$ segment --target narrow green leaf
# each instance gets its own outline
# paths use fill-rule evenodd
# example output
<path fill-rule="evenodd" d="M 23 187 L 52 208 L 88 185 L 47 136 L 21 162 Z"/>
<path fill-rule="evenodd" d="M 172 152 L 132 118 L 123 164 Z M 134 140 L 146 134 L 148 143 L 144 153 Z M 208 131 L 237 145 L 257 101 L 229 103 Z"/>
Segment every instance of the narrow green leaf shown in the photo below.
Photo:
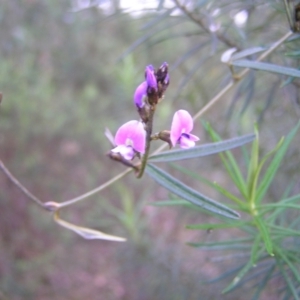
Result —
<path fill-rule="evenodd" d="M 276 229 L 276 232 L 273 233 L 276 234 L 274 233 L 279 234 L 281 233 L 284 237 L 284 235 L 287 236 L 300 236 L 300 232 L 299 230 L 295 230 L 288 228 L 280 226 L 274 225 L 269 225 L 270 228 Z"/>
<path fill-rule="evenodd" d="M 288 134 L 280 148 L 274 156 L 274 157 L 272 161 L 264 174 L 263 178 L 260 180 L 260 184 L 257 189 L 256 198 L 256 202 L 259 203 L 265 195 L 274 177 L 289 146 L 291 142 L 298 130 L 300 126 L 300 121 L 299 121 L 296 127 Z"/>
<path fill-rule="evenodd" d="M 212 224 L 207 223 L 205 224 L 197 224 L 187 225 L 186 227 L 187 229 L 200 230 L 218 229 L 232 228 L 236 228 L 241 227 L 250 223 L 246 222 L 234 222 L 232 223 Z"/>
<path fill-rule="evenodd" d="M 172 163 L 170 163 L 170 166 L 175 169 L 192 178 L 201 182 L 202 182 L 212 188 L 214 188 L 214 183 L 202 176 L 197 172 L 195 172 L 191 171 L 191 170 L 179 165 Z"/>
<path fill-rule="evenodd" d="M 173 200 L 168 200 L 156 202 L 150 202 L 149 205 L 154 206 L 162 207 L 167 206 L 182 206 L 195 207 L 195 205 L 185 200 L 177 199 Z"/>
<path fill-rule="evenodd" d="M 238 165 L 233 155 L 230 151 L 226 151 L 225 154 L 221 153 L 219 154 L 222 161 L 230 177 L 245 199 L 247 199 L 247 193 L 246 184 Z M 208 123 L 204 123 L 204 126 L 213 141 L 219 141 L 220 137 Z"/>
<path fill-rule="evenodd" d="M 195 190 L 192 189 L 166 172 L 162 170 L 151 164 L 148 164 L 146 168 L 146 173 L 151 177 L 157 182 L 164 187 L 174 194 L 194 204 L 199 206 L 203 209 L 205 209 L 215 214 L 230 218 L 237 219 L 239 218 L 239 214 L 233 210 L 213 200 L 208 197 L 203 195 Z"/>
<path fill-rule="evenodd" d="M 257 170 L 258 165 L 259 153 L 259 137 L 258 130 L 257 126 L 255 126 L 255 130 L 256 138 L 254 142 L 252 144 L 251 156 L 250 161 L 248 168 L 247 182 L 248 194 L 250 196 L 248 200 L 254 202 L 254 198 L 253 200 L 254 194 L 252 193 L 256 192 L 256 187 L 253 186 L 253 184 L 255 179 L 255 175 Z"/>
<path fill-rule="evenodd" d="M 217 277 L 211 280 L 207 281 L 208 283 L 213 284 L 223 280 L 229 277 L 233 278 L 232 277 L 232 276 L 242 269 L 243 265 L 239 265 L 239 266 L 233 268 L 228 270 L 229 271 L 226 271 Z"/>
<path fill-rule="evenodd" d="M 295 300 L 299 300 L 299 296 L 295 286 L 294 285 L 293 281 L 290 279 L 283 266 L 282 265 L 282 261 L 279 259 L 277 259 L 277 265 L 279 268 L 281 273 L 287 284 L 287 286 L 294 297 Z"/>
<path fill-rule="evenodd" d="M 255 134 L 249 134 L 243 136 L 234 138 L 227 140 L 219 142 L 207 144 L 186 149 L 182 149 L 167 151 L 154 155 L 149 158 L 149 161 L 154 162 L 167 162 L 188 159 L 195 158 L 209 155 L 232 149 L 243 145 L 250 142 L 255 138 Z"/>
<path fill-rule="evenodd" d="M 259 247 L 261 240 L 261 235 L 259 234 L 257 234 L 254 240 L 252 245 L 251 256 L 250 260 L 251 260 L 252 265 L 255 265 L 258 258 L 258 255 Z"/>
<path fill-rule="evenodd" d="M 245 275 L 253 266 L 251 262 L 251 260 L 249 260 L 239 272 L 237 275 L 233 280 L 222 292 L 223 294 L 228 292 L 232 290 L 240 281 Z"/>
<path fill-rule="evenodd" d="M 265 246 L 268 253 L 272 256 L 274 256 L 273 249 L 273 245 L 269 231 L 266 225 L 263 220 L 259 217 L 255 217 L 255 222 L 259 230 L 263 240 L 264 240 Z"/>
<path fill-rule="evenodd" d="M 208 242 L 198 243 L 192 243 L 194 242 L 187 243 L 188 245 L 196 248 L 200 248 L 204 250 L 223 250 L 227 249 L 230 250 L 249 249 L 249 243 L 250 243 L 254 242 L 252 238 L 239 238 L 241 239 L 225 240 L 227 241 L 216 242 L 206 243 Z"/>
<path fill-rule="evenodd" d="M 230 199 L 235 202 L 243 209 L 243 206 L 245 206 L 245 203 L 240 199 L 231 193 L 227 190 L 222 187 L 215 182 L 212 182 L 201 176 L 197 173 L 191 171 L 181 166 L 179 166 L 175 164 L 171 164 L 172 167 L 189 176 L 204 183 L 217 191 L 229 199 Z"/>
<path fill-rule="evenodd" d="M 240 284 L 242 278 L 249 272 L 251 268 L 255 266 L 253 263 L 255 259 L 260 256 L 263 252 L 263 249 L 258 249 L 258 243 L 260 239 L 258 238 L 257 237 L 253 243 L 252 241 L 252 246 L 250 259 L 249 260 L 239 272 L 235 278 L 232 281 L 222 292 L 222 293 L 226 293 L 232 290 L 239 284 Z"/>
<path fill-rule="evenodd" d="M 275 269 L 275 264 L 272 264 L 271 266 L 265 274 L 264 278 L 262 279 L 258 285 L 255 293 L 252 298 L 252 300 L 259 300 L 260 298 L 261 293 L 265 288 L 273 273 Z"/>
<path fill-rule="evenodd" d="M 59 211 L 57 210 L 54 214 L 54 221 L 63 227 L 68 229 L 76 233 L 82 237 L 89 240 L 94 239 L 98 239 L 122 242 L 127 240 L 125 238 L 109 235 L 104 233 L 100 231 L 84 227 L 78 226 L 64 220 L 59 217 Z"/>
<path fill-rule="evenodd" d="M 252 47 L 254 48 L 249 48 L 239 52 L 235 53 L 231 56 L 231 59 L 232 61 L 240 59 L 260 52 L 266 50 L 266 48 L 264 47 Z"/>
<path fill-rule="evenodd" d="M 233 201 L 239 205 L 240 209 L 244 211 L 248 211 L 248 205 L 246 204 L 240 199 L 216 183 L 215 182 L 213 187 L 222 194 L 229 199 Z"/>
<path fill-rule="evenodd" d="M 258 165 L 258 137 L 257 140 L 257 146 L 255 141 L 252 145 L 256 145 L 257 147 L 256 151 L 257 155 L 253 154 L 253 156 L 256 161 L 255 163 L 251 160 L 252 163 L 249 168 L 251 177 L 248 180 L 250 200 L 251 206 L 254 207 L 254 203 L 256 203 L 257 199 L 256 195 L 257 191 L 257 185 L 261 171 L 264 165 L 268 158 L 272 155 L 279 149 L 282 144 L 284 139 L 282 138 L 278 143 L 274 149 L 265 155 Z M 256 165 L 254 167 L 253 164 L 255 164 Z"/>
<path fill-rule="evenodd" d="M 258 70 L 271 72 L 295 77 L 300 77 L 300 71 L 296 69 L 292 68 L 285 67 L 268 63 L 254 61 L 246 60 L 236 60 L 231 62 L 232 65 L 240 67 L 244 67 Z"/>
<path fill-rule="evenodd" d="M 147 203 L 152 206 L 161 207 L 179 206 L 184 207 L 190 209 L 194 211 L 199 211 L 207 213 L 207 214 L 212 216 L 217 217 L 214 213 L 205 209 L 188 201 L 180 199 L 170 199 L 172 200 L 167 200 L 152 202 Z M 222 217 L 218 215 L 219 218 L 223 221 L 225 220 L 221 218 Z"/>
<path fill-rule="evenodd" d="M 277 252 L 282 259 L 288 266 L 291 271 L 294 275 L 298 283 L 300 283 L 300 276 L 299 272 L 296 267 L 295 269 L 294 262 L 291 262 L 288 257 L 287 257 L 282 249 L 279 248 L 281 247 L 277 247 L 276 250 L 276 254 Z"/>

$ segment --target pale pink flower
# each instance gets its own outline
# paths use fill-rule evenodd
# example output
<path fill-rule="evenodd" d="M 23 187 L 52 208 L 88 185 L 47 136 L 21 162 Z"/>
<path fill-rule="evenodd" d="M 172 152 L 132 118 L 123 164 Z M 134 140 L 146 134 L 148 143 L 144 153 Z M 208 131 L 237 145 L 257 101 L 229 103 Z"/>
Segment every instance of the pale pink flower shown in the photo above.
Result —
<path fill-rule="evenodd" d="M 173 147 L 177 144 L 179 144 L 181 148 L 185 148 L 183 149 L 194 147 L 196 141 L 200 140 L 198 137 L 190 133 L 193 129 L 193 120 L 190 114 L 185 110 L 178 110 L 174 115 L 173 117 L 170 134 L 170 139 L 173 146 Z"/>
<path fill-rule="evenodd" d="M 140 121 L 133 120 L 123 124 L 117 131 L 114 140 L 116 147 L 110 151 L 115 153 L 119 153 L 121 156 L 127 160 L 132 160 L 136 152 L 143 154 L 145 151 L 145 145 L 146 133 L 143 125 Z"/>

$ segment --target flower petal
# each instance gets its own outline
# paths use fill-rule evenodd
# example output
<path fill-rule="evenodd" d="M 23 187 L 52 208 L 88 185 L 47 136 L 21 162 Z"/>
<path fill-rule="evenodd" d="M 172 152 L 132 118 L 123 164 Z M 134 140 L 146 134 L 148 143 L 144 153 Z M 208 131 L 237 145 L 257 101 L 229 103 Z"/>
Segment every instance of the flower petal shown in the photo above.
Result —
<path fill-rule="evenodd" d="M 136 90 L 134 94 L 134 102 L 137 107 L 142 108 L 144 105 L 143 99 L 146 95 L 147 89 L 147 82 L 145 81 L 139 85 Z"/>
<path fill-rule="evenodd" d="M 188 135 L 184 135 L 186 134 L 182 135 L 179 141 L 180 147 L 184 149 L 187 149 L 195 146 L 195 141 L 194 141 L 190 139 L 189 139 Z"/>
<path fill-rule="evenodd" d="M 190 140 L 195 142 L 200 140 L 201 139 L 197 136 L 192 134 L 188 134 Z"/>
<path fill-rule="evenodd" d="M 149 88 L 150 87 L 156 89 L 157 89 L 157 80 L 154 73 L 154 69 L 152 65 L 150 65 L 146 67 L 145 75 L 147 84 Z"/>
<path fill-rule="evenodd" d="M 118 130 L 115 136 L 115 141 L 116 145 L 124 145 L 128 146 L 128 145 L 132 146 L 135 151 L 142 153 L 146 152 L 145 151 L 145 143 L 146 133 L 145 131 L 142 123 L 138 121 L 134 120 L 132 120 L 122 125 Z"/>
<path fill-rule="evenodd" d="M 131 146 L 121 145 L 120 145 L 115 148 L 111 150 L 111 152 L 118 153 L 124 158 L 127 160 L 132 160 L 135 154 L 133 149 Z"/>
<path fill-rule="evenodd" d="M 178 110 L 174 115 L 171 127 L 170 136 L 171 142 L 174 147 L 181 136 L 182 133 L 186 133 L 188 134 L 193 128 L 193 120 L 190 114 L 185 110 Z"/>

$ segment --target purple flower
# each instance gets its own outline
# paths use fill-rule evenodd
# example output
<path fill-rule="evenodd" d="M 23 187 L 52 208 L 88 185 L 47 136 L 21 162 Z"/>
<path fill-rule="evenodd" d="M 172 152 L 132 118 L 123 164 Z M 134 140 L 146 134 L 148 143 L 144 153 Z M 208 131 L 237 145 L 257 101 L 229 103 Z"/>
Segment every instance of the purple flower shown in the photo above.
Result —
<path fill-rule="evenodd" d="M 174 147 L 177 143 L 181 145 L 179 146 L 184 149 L 194 147 L 196 141 L 201 140 L 196 136 L 190 133 L 193 128 L 193 120 L 190 114 L 185 110 L 179 110 L 174 114 L 171 128 L 170 135 L 170 139 L 173 146 Z"/>
<path fill-rule="evenodd" d="M 152 65 L 148 65 L 145 70 L 145 78 L 146 80 L 139 85 L 136 90 L 134 94 L 134 101 L 135 105 L 139 108 L 142 108 L 144 105 L 144 97 L 146 97 L 148 93 L 150 93 L 154 91 L 157 91 L 157 80 L 155 75 L 155 71 Z"/>
<path fill-rule="evenodd" d="M 139 85 L 136 90 L 134 94 L 134 102 L 137 107 L 142 108 L 144 105 L 145 104 L 143 100 L 147 93 L 147 90 L 148 86 L 146 81 L 145 81 Z"/>
<path fill-rule="evenodd" d="M 117 130 L 114 141 L 117 147 L 111 150 L 113 153 L 118 153 L 127 160 L 132 160 L 136 151 L 143 154 L 145 151 L 145 143 L 146 133 L 143 125 L 140 121 L 133 120 L 124 124 Z"/>

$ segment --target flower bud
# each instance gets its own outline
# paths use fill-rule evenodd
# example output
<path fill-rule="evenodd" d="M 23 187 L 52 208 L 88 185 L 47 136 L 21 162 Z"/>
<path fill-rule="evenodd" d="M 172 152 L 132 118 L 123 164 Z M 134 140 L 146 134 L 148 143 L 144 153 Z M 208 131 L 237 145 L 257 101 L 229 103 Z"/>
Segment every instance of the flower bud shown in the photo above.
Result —
<path fill-rule="evenodd" d="M 172 148 L 172 143 L 170 139 L 170 131 L 166 130 L 164 130 L 158 133 L 158 138 L 163 141 L 167 142 L 169 144 L 169 148 Z"/>
<path fill-rule="evenodd" d="M 149 88 L 152 89 L 157 90 L 157 80 L 155 76 L 154 71 L 155 71 L 152 65 L 150 65 L 146 67 L 145 74 L 145 78 L 148 86 L 148 90 Z"/>
<path fill-rule="evenodd" d="M 165 61 L 160 67 L 157 72 L 156 77 L 157 75 L 158 89 L 158 97 L 161 98 L 162 98 L 169 84 L 170 80 L 168 72 L 168 65 Z"/>

